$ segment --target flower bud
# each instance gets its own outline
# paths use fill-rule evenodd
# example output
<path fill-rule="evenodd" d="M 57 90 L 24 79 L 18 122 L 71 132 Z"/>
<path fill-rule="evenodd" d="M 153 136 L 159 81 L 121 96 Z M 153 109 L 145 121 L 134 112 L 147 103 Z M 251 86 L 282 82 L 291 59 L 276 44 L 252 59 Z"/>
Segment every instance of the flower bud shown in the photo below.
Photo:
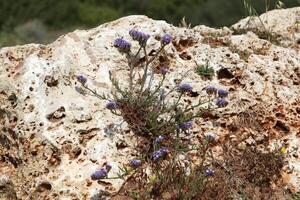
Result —
<path fill-rule="evenodd" d="M 173 38 L 170 34 L 165 34 L 161 39 L 161 43 L 164 45 L 166 45 L 170 43 L 171 43 L 171 42 Z"/>

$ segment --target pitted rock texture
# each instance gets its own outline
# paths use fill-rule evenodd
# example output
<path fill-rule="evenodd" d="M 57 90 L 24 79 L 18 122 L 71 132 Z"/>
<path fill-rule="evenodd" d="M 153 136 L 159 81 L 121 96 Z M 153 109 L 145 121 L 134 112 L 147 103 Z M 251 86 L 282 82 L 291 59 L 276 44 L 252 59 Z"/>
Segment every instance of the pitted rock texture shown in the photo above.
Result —
<path fill-rule="evenodd" d="M 275 44 L 287 47 L 294 48 L 299 48 L 300 42 L 300 10 L 299 6 L 294 8 L 284 9 L 278 9 L 265 13 L 258 17 L 252 16 L 246 18 L 233 25 L 232 28 L 234 32 L 238 34 L 244 32 L 251 31 L 257 34 L 261 38 L 265 38 L 265 39 L 269 38 Z"/>
<path fill-rule="evenodd" d="M 167 47 L 157 62 L 156 66 L 169 65 L 170 71 L 165 84 L 171 87 L 176 85 L 176 79 L 189 70 L 190 70 L 184 81 L 191 84 L 201 97 L 205 86 L 212 85 L 230 90 L 230 105 L 222 111 L 222 117 L 216 117 L 212 120 L 199 119 L 193 129 L 191 139 L 208 131 L 216 132 L 220 138 L 231 135 L 238 138 L 238 134 L 233 134 L 231 127 L 236 125 L 236 118 L 241 112 L 249 110 L 256 112 L 259 128 L 254 128 L 248 123 L 237 128 L 243 132 L 255 130 L 260 138 L 267 140 L 272 144 L 275 140 L 284 143 L 287 147 L 288 151 L 292 151 L 286 171 L 286 187 L 293 191 L 300 191 L 299 139 L 300 133 L 300 55 L 299 48 L 288 32 L 281 31 L 294 25 L 290 19 L 287 25 L 282 20 L 289 16 L 296 22 L 300 16 L 298 8 L 283 10 L 276 10 L 265 14 L 275 27 L 273 31 L 282 36 L 280 43 L 293 45 L 277 45 L 257 35 L 250 29 L 243 29 L 244 25 L 234 25 L 232 30 L 228 28 L 216 29 L 198 25 L 192 29 L 179 28 L 162 21 L 156 21 L 144 16 L 128 16 L 90 30 L 78 30 L 64 35 L 49 45 L 30 44 L 21 46 L 2 48 L 0 52 L 0 104 L 1 137 L 5 138 L 1 148 L 0 162 L 1 174 L 5 174 L 12 192 L 12 198 L 27 199 L 89 199 L 96 195 L 118 192 L 124 181 L 117 179 L 100 182 L 91 181 L 90 174 L 109 162 L 112 166 L 111 174 L 116 175 L 120 166 L 136 155 L 136 138 L 133 133 L 127 130 L 126 123 L 120 129 L 117 125 L 123 120 L 105 109 L 105 102 L 87 94 L 83 95 L 79 93 L 76 75 L 81 74 L 88 78 L 87 84 L 101 93 L 110 94 L 112 87 L 109 77 L 109 71 L 125 83 L 128 72 L 125 56 L 119 53 L 113 46 L 114 38 L 121 37 L 130 40 L 128 32 L 132 27 L 151 34 L 148 47 L 150 53 L 158 50 L 160 36 L 167 32 L 175 37 L 173 43 Z M 208 63 L 218 74 L 211 80 L 203 80 L 194 71 L 195 63 L 200 64 Z M 133 43 L 133 52 L 138 49 L 137 43 Z M 293 33 L 300 34 L 299 29 L 295 28 Z M 119 148 L 120 142 L 127 144 Z M 239 33 L 233 29 L 244 30 Z"/>

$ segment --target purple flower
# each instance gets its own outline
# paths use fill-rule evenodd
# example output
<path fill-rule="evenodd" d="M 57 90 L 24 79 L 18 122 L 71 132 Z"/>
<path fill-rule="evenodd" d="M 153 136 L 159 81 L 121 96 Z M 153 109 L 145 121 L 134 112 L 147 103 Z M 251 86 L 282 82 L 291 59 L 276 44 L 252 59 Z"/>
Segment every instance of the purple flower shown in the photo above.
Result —
<path fill-rule="evenodd" d="M 160 160 L 158 159 L 163 159 L 168 153 L 169 152 L 167 148 L 166 147 L 162 147 L 162 148 L 152 153 L 151 158 L 151 160 L 156 161 Z"/>
<path fill-rule="evenodd" d="M 140 45 L 144 47 L 145 46 L 147 41 L 150 37 L 151 36 L 147 34 L 136 30 L 134 29 L 133 29 L 129 31 L 129 35 L 133 38 L 131 39 L 138 41 Z"/>
<path fill-rule="evenodd" d="M 169 151 L 168 150 L 166 147 L 162 147 L 160 150 L 162 153 L 166 155 Z"/>
<path fill-rule="evenodd" d="M 160 73 L 164 76 L 167 74 L 168 70 L 168 68 L 167 67 L 164 67 L 160 68 Z"/>
<path fill-rule="evenodd" d="M 204 175 L 208 177 L 213 175 L 214 173 L 214 171 L 212 169 L 208 168 L 206 170 L 205 168 Z"/>
<path fill-rule="evenodd" d="M 106 167 L 107 172 L 109 172 L 111 170 L 112 166 L 111 164 L 106 164 L 105 169 Z"/>
<path fill-rule="evenodd" d="M 183 130 L 191 128 L 193 124 L 192 120 L 191 120 L 189 121 L 188 121 L 178 125 L 178 128 L 183 129 Z"/>
<path fill-rule="evenodd" d="M 77 78 L 77 81 L 84 85 L 87 81 L 87 78 L 82 75 L 79 75 L 75 78 Z"/>
<path fill-rule="evenodd" d="M 216 102 L 216 105 L 219 107 L 226 107 L 228 105 L 228 101 L 222 98 L 218 98 Z"/>
<path fill-rule="evenodd" d="M 206 93 L 210 95 L 218 93 L 217 92 L 217 88 L 216 88 L 213 86 L 207 86 L 206 88 L 205 86 Z"/>
<path fill-rule="evenodd" d="M 103 168 L 95 172 L 91 175 L 92 180 L 97 180 L 102 179 L 106 177 L 107 177 L 108 172 L 107 169 Z"/>
<path fill-rule="evenodd" d="M 183 93 L 186 92 L 191 92 L 193 88 L 192 87 L 191 85 L 187 83 L 182 83 L 184 84 L 180 84 L 178 87 L 178 91 Z"/>
<path fill-rule="evenodd" d="M 157 144 L 162 142 L 165 138 L 164 137 L 160 135 L 161 136 L 156 137 L 154 142 L 157 143 Z"/>
<path fill-rule="evenodd" d="M 161 39 L 161 43 L 164 45 L 166 45 L 170 43 L 172 41 L 173 37 L 169 34 L 165 34 Z"/>
<path fill-rule="evenodd" d="M 135 160 L 131 160 L 130 163 L 130 165 L 135 168 L 139 167 L 141 164 L 141 160 L 133 159 Z"/>
<path fill-rule="evenodd" d="M 227 97 L 229 92 L 228 91 L 223 89 L 219 89 L 217 92 L 219 97 L 222 98 L 226 97 L 226 95 Z"/>
<path fill-rule="evenodd" d="M 114 46 L 118 48 L 121 52 L 129 52 L 131 47 L 131 44 L 125 40 L 121 38 L 117 38 L 114 42 Z"/>
<path fill-rule="evenodd" d="M 117 103 L 113 101 L 109 101 L 106 105 L 106 108 L 110 110 L 114 110 L 118 108 L 118 107 Z"/>
<path fill-rule="evenodd" d="M 156 161 L 162 157 L 162 153 L 158 150 L 158 151 L 153 152 L 152 156 L 151 154 L 151 159 L 154 161 Z"/>

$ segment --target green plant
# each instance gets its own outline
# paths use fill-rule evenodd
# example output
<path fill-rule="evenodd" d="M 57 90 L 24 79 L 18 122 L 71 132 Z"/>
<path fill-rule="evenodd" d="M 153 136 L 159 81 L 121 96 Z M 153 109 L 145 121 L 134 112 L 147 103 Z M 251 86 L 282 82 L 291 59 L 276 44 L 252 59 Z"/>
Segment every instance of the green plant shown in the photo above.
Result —
<path fill-rule="evenodd" d="M 131 30 L 129 33 L 133 40 L 138 42 L 139 47 L 136 53 L 131 52 L 131 43 L 121 38 L 115 40 L 114 45 L 128 60 L 128 82 L 122 83 L 110 72 L 110 79 L 114 88 L 112 95 L 101 95 L 87 85 L 87 78 L 81 75 L 77 76 L 77 80 L 81 83 L 82 88 L 76 90 L 82 93 L 88 92 L 102 100 L 108 100 L 106 107 L 114 114 L 122 117 L 134 134 L 138 136 L 137 154 L 134 159 L 119 168 L 119 172 L 115 177 L 109 174 L 112 165 L 106 163 L 103 168 L 94 172 L 91 176 L 91 180 L 118 179 L 128 180 L 120 192 L 135 199 L 166 199 L 170 198 L 179 200 L 206 199 L 227 199 L 236 196 L 249 200 L 255 187 L 260 187 L 269 189 L 271 182 L 279 179 L 284 156 L 276 151 L 266 152 L 260 151 L 254 146 L 240 150 L 236 148 L 238 144 L 226 139 L 222 146 L 222 157 L 215 158 L 213 150 L 218 140 L 217 134 L 206 132 L 196 145 L 183 138 L 190 133 L 195 118 L 200 118 L 218 108 L 226 107 L 228 103 L 226 98 L 230 92 L 210 86 L 205 87 L 206 99 L 199 98 L 195 103 L 184 104 L 183 98 L 187 98 L 187 94 L 192 94 L 193 88 L 189 83 L 182 83 L 184 74 L 174 87 L 164 88 L 169 66 L 160 67 L 160 74 L 158 74 L 158 81 L 155 81 L 155 72 L 153 62 L 172 40 L 171 36 L 167 34 L 161 37 L 161 44 L 155 55 L 150 57 L 147 51 L 147 42 L 150 36 L 137 30 Z M 211 69 L 206 65 L 203 69 L 205 73 Z M 249 184 L 250 188 L 245 189 Z"/>
<path fill-rule="evenodd" d="M 144 147 L 138 148 L 140 155 L 138 159 L 131 160 L 130 163 L 119 168 L 120 172 L 116 177 L 108 176 L 111 166 L 107 165 L 91 175 L 92 180 L 105 179 L 113 179 L 124 178 L 130 176 L 138 184 L 134 187 L 132 187 L 125 192 L 137 199 L 148 199 L 154 197 L 160 197 L 166 192 L 170 193 L 178 199 L 184 199 L 188 200 L 193 198 L 203 191 L 204 186 L 213 174 L 213 170 L 209 166 L 206 159 L 211 145 L 215 140 L 215 135 L 209 135 L 196 147 L 192 146 L 188 143 L 182 141 L 180 135 L 188 133 L 193 124 L 193 119 L 200 117 L 205 113 L 209 112 L 218 107 L 225 107 L 229 103 L 225 99 L 229 91 L 209 86 L 205 88 L 208 98 L 206 99 L 200 99 L 194 104 L 184 104 L 183 97 L 192 92 L 193 88 L 189 83 L 182 83 L 183 75 L 179 82 L 167 91 L 163 88 L 168 71 L 168 67 L 164 66 L 160 68 L 160 80 L 155 83 L 154 78 L 154 71 L 152 63 L 164 49 L 172 40 L 172 36 L 166 34 L 161 37 L 161 45 L 157 52 L 153 57 L 149 57 L 146 46 L 149 35 L 136 30 L 131 30 L 129 33 L 133 40 L 137 41 L 139 45 L 137 53 L 131 53 L 131 44 L 122 38 L 115 39 L 114 45 L 122 54 L 126 55 L 128 61 L 129 79 L 128 83 L 119 83 L 118 79 L 114 77 L 110 73 L 110 79 L 114 87 L 114 91 L 111 95 L 100 95 L 89 87 L 87 83 L 87 79 L 81 75 L 77 76 L 77 80 L 81 83 L 82 88 L 76 90 L 82 93 L 88 91 L 97 97 L 102 100 L 108 100 L 106 107 L 115 115 L 122 116 L 129 126 L 130 129 L 137 135 L 143 137 L 141 143 L 145 143 Z M 199 165 L 189 160 L 189 151 L 197 151 L 200 161 Z M 142 52 L 144 62 L 138 64 L 137 59 Z M 185 156 L 189 163 L 184 165 L 179 158 Z M 147 165 L 150 166 L 151 174 L 147 173 Z M 142 71 L 136 66 L 142 65 Z M 215 104 L 212 103 L 216 100 Z"/>
<path fill-rule="evenodd" d="M 205 104 L 211 104 L 212 101 L 218 98 L 217 94 L 212 96 L 214 97 L 207 100 L 199 99 L 198 103 L 194 105 L 183 105 L 182 98 L 188 93 L 192 92 L 192 86 L 186 83 L 181 83 L 185 73 L 178 83 L 167 92 L 163 88 L 165 79 L 168 71 L 168 67 L 161 67 L 160 71 L 162 76 L 156 85 L 153 84 L 154 80 L 154 72 L 151 68 L 151 64 L 160 53 L 164 50 L 165 46 L 171 42 L 172 38 L 168 33 L 161 38 L 161 46 L 153 57 L 148 57 L 146 42 L 150 36 L 141 32 L 135 30 L 131 30 L 130 34 L 134 40 L 138 41 L 140 47 L 137 52 L 133 54 L 130 50 L 131 44 L 120 38 L 116 39 L 114 45 L 128 58 L 129 72 L 129 82 L 126 87 L 120 87 L 120 84 L 118 80 L 110 74 L 110 78 L 116 91 L 112 94 L 112 98 L 98 94 L 86 86 L 84 81 L 83 87 L 88 90 L 101 99 L 110 99 L 107 106 L 115 114 L 123 117 L 133 132 L 138 135 L 144 136 L 149 139 L 150 139 L 159 135 L 167 135 L 174 132 L 177 128 L 179 126 L 202 115 L 204 110 L 201 106 Z M 137 67 L 138 65 L 137 58 L 142 51 L 145 59 L 144 63 L 140 64 L 143 68 L 141 74 Z M 170 94 L 174 94 L 178 94 L 176 98 L 172 103 L 168 103 Z"/>
<path fill-rule="evenodd" d="M 161 197 L 168 192 L 172 197 L 176 197 L 178 199 L 191 199 L 197 195 L 203 192 L 203 189 L 209 178 L 212 174 L 206 176 L 205 173 L 204 166 L 198 166 L 192 163 L 185 165 L 177 160 L 179 155 L 182 154 L 182 149 L 173 146 L 172 152 L 170 151 L 168 155 L 168 158 L 160 162 L 157 162 L 152 165 L 153 172 L 149 178 L 149 180 L 141 180 L 136 184 L 143 185 L 144 191 L 142 192 L 138 190 L 143 198 L 143 199 L 147 199 L 155 197 Z M 188 150 L 186 148 L 185 152 L 186 154 Z M 168 148 L 171 149 L 172 145 Z"/>
<path fill-rule="evenodd" d="M 200 65 L 196 63 L 196 65 L 195 72 L 200 76 L 203 78 L 207 79 L 211 79 L 214 76 L 215 72 L 213 68 L 208 65 L 208 61 L 206 64 L 202 65 Z"/>
<path fill-rule="evenodd" d="M 300 192 L 296 193 L 292 195 L 291 196 L 289 199 L 290 200 L 300 200 Z"/>
<path fill-rule="evenodd" d="M 132 160 L 126 165 L 119 168 L 120 172 L 117 176 L 108 176 L 108 174 L 110 167 L 103 168 L 92 175 L 93 179 L 106 179 L 123 179 L 131 174 L 130 179 L 123 189 L 123 193 L 135 199 L 149 199 L 153 198 L 162 199 L 164 195 L 168 194 L 172 196 L 172 198 L 186 200 L 190 200 L 203 193 L 206 186 L 214 174 L 214 172 L 208 163 L 211 158 L 210 152 L 216 141 L 215 135 L 210 134 L 196 147 L 188 147 L 188 145 L 183 143 L 178 136 L 177 136 L 172 139 L 159 137 L 160 139 L 154 141 L 153 146 L 154 151 L 149 158 L 144 155 L 143 160 Z M 189 159 L 189 153 L 195 151 L 201 160 L 198 164 Z M 180 158 L 180 156 L 184 156 L 188 159 L 188 163 L 184 163 Z M 151 170 L 150 174 L 147 165 L 149 165 Z"/>
<path fill-rule="evenodd" d="M 132 29 L 129 33 L 133 39 L 138 42 L 139 46 L 137 53 L 131 53 L 131 44 L 122 38 L 115 39 L 114 45 L 128 60 L 128 82 L 123 83 L 110 73 L 110 78 L 115 91 L 110 95 L 100 95 L 89 87 L 86 78 L 80 74 L 76 79 L 82 84 L 82 88 L 91 93 L 102 100 L 108 100 L 106 107 L 115 115 L 122 116 L 129 126 L 132 132 L 141 137 L 140 145 L 137 149 L 139 153 L 136 158 L 119 168 L 119 173 L 115 176 L 108 176 L 112 165 L 108 164 L 91 175 L 92 180 L 115 179 L 129 179 L 123 189 L 122 193 L 135 199 L 164 199 L 168 198 L 188 200 L 195 199 L 208 199 L 215 198 L 216 188 L 218 189 L 218 199 L 228 199 L 234 196 L 245 199 L 257 198 L 253 193 L 257 187 L 271 192 L 259 194 L 258 198 L 272 195 L 271 183 L 279 180 L 284 161 L 284 156 L 277 148 L 273 151 L 266 151 L 267 147 L 262 150 L 257 149 L 257 145 L 238 149 L 239 144 L 226 139 L 222 146 L 222 159 L 214 157 L 212 150 L 218 138 L 212 133 L 206 133 L 195 146 L 181 138 L 188 134 L 193 125 L 193 119 L 203 117 L 204 113 L 212 112 L 215 108 L 227 106 L 229 102 L 225 99 L 228 95 L 228 91 L 210 86 L 206 86 L 207 99 L 201 99 L 196 103 L 186 105 L 181 99 L 193 91 L 193 87 L 187 83 L 182 83 L 184 75 L 175 86 L 166 91 L 164 87 L 168 72 L 168 67 L 160 67 L 159 81 L 155 81 L 154 67 L 152 63 L 171 41 L 172 37 L 167 34 L 161 38 L 161 45 L 154 57 L 149 57 L 147 50 L 147 42 L 149 35 Z M 199 66 L 201 73 L 211 70 L 207 65 Z M 142 61 L 138 62 L 138 56 Z M 197 158 L 192 158 L 192 154 Z"/>
<path fill-rule="evenodd" d="M 186 18 L 184 17 L 183 17 L 180 22 L 179 25 L 179 27 L 181 27 L 189 29 L 191 28 L 191 23 L 187 22 Z"/>
<path fill-rule="evenodd" d="M 216 190 L 223 191 L 217 199 L 226 199 L 233 196 L 238 197 L 238 199 L 272 199 L 276 192 L 279 196 L 284 194 L 284 189 L 279 187 L 276 191 L 272 188 L 272 184 L 277 183 L 281 178 L 281 174 L 285 159 L 285 147 L 275 146 L 273 150 L 268 149 L 268 143 L 266 142 L 258 146 L 255 138 L 248 134 L 243 137 L 238 138 L 235 142 L 228 138 L 219 146 L 222 148 L 222 156 L 219 158 L 213 158 L 213 166 L 216 171 L 215 176 L 210 184 L 213 184 L 214 181 L 219 183 L 226 184 L 226 186 L 222 185 L 209 185 L 207 189 L 207 193 L 210 194 L 215 190 L 210 189 L 215 186 Z M 253 139 L 253 145 L 246 145 L 245 141 L 248 139 Z"/>
<path fill-rule="evenodd" d="M 270 34 L 270 32 L 266 27 L 264 23 L 260 17 L 256 10 L 253 6 L 252 0 L 243 0 L 244 6 L 247 13 L 248 16 L 249 14 L 249 18 L 248 23 L 256 17 L 257 17 L 263 27 L 265 31 L 268 35 Z M 265 1 L 265 9 L 266 9 L 265 11 L 267 12 L 269 8 L 268 3 L 270 1 L 266 0 Z M 267 36 L 269 37 L 271 36 Z"/>

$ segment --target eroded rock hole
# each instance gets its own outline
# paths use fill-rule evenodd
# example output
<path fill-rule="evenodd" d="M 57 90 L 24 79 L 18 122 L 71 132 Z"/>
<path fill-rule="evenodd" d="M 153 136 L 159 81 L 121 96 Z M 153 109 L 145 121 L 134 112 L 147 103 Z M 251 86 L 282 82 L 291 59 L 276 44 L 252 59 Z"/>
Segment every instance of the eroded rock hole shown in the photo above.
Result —
<path fill-rule="evenodd" d="M 223 68 L 218 71 L 217 72 L 217 78 L 220 79 L 229 79 L 234 78 L 234 76 L 227 68 Z"/>

